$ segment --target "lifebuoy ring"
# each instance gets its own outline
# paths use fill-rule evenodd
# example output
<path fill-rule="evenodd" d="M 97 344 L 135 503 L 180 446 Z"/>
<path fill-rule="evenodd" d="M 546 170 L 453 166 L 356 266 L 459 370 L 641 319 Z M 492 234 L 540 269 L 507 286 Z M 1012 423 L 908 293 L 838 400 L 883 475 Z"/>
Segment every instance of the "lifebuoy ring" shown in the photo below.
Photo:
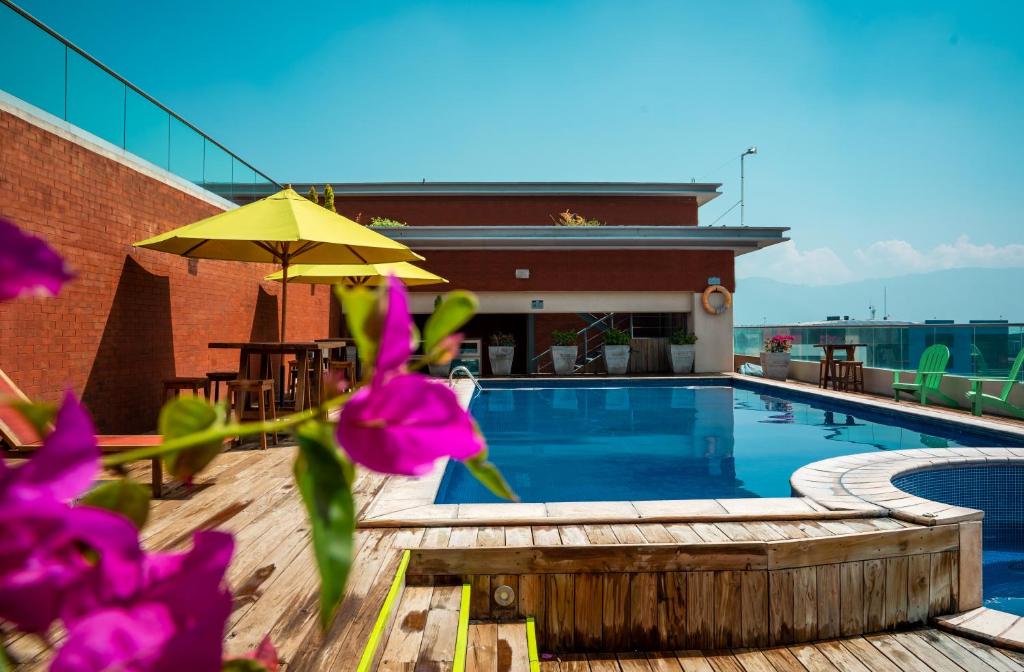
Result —
<path fill-rule="evenodd" d="M 702 306 L 707 313 L 714 315 L 718 315 L 727 311 L 732 306 L 732 295 L 728 289 L 721 285 L 712 285 L 705 289 L 702 296 Z M 723 304 L 717 308 L 712 306 L 709 299 L 711 295 L 719 292 L 723 297 Z"/>

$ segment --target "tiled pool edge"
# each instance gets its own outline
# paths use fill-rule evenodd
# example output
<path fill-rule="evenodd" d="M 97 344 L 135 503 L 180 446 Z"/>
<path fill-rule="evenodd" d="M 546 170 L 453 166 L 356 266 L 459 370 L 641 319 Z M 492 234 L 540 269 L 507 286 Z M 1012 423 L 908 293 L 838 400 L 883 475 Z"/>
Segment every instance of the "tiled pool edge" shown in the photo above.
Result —
<path fill-rule="evenodd" d="M 795 494 L 807 497 L 830 509 L 857 505 L 882 509 L 890 517 L 922 525 L 959 524 L 961 532 L 960 588 L 963 612 L 934 619 L 936 626 L 957 634 L 1024 652 L 1024 617 L 981 606 L 982 592 L 981 526 L 984 513 L 978 510 L 950 505 L 914 496 L 895 487 L 891 480 L 900 475 L 952 466 L 975 466 L 1024 463 L 1024 448 L 948 448 L 873 452 L 828 459 L 806 465 L 792 475 L 791 485 Z"/>

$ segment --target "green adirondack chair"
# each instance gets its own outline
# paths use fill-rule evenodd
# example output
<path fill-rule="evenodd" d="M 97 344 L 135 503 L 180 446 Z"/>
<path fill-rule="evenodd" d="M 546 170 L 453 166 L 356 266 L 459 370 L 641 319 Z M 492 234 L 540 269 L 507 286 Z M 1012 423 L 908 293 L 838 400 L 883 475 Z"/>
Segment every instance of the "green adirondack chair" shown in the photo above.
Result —
<path fill-rule="evenodd" d="M 893 389 L 895 401 L 900 401 L 900 392 L 911 395 L 919 400 L 922 405 L 927 405 L 932 400 L 953 407 L 959 407 L 958 402 L 940 390 L 941 382 L 951 353 L 946 345 L 936 344 L 925 349 L 920 358 L 917 374 L 913 383 L 906 383 L 900 382 L 899 372 L 893 371 Z"/>
<path fill-rule="evenodd" d="M 1019 383 L 1021 370 L 1024 365 L 1024 348 L 1017 355 L 1006 378 L 982 377 L 971 377 L 972 389 L 966 393 L 967 400 L 971 402 L 974 415 L 981 416 L 985 406 L 997 408 L 1011 415 L 1024 418 L 1024 409 L 1009 402 L 1008 398 L 1015 385 Z M 983 393 L 982 386 L 984 382 L 1004 382 L 1001 392 L 997 395 L 991 395 Z"/>

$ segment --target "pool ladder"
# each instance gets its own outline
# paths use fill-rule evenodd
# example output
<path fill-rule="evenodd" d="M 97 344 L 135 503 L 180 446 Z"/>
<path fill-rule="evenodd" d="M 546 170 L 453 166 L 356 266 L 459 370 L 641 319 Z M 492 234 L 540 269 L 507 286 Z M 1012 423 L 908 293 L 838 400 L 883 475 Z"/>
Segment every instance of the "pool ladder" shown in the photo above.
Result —
<path fill-rule="evenodd" d="M 449 384 L 449 387 L 454 387 L 454 379 L 457 373 L 463 373 L 472 381 L 477 393 L 483 392 L 483 389 L 476 378 L 468 368 L 462 364 L 453 368 L 449 374 L 448 380 Z"/>

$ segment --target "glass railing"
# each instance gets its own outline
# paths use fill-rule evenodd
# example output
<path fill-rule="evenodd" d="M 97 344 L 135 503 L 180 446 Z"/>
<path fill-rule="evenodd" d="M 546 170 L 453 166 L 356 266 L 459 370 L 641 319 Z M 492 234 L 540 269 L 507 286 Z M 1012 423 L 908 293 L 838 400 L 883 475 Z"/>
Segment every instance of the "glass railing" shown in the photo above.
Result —
<path fill-rule="evenodd" d="M 0 67 L 0 89 L 182 178 L 229 199 L 254 198 L 280 185 L 157 101 L 52 30 L 7 0 L 0 0 L 0 51 L 4 55 Z"/>
<path fill-rule="evenodd" d="M 921 353 L 929 346 L 938 343 L 949 347 L 952 356 L 947 369 L 949 373 L 968 376 L 1005 376 L 1017 355 L 1024 346 L 1024 323 L 877 325 L 844 325 L 839 321 L 835 326 L 778 325 L 757 327 L 735 327 L 734 332 L 734 352 L 738 355 L 758 356 L 765 340 L 775 335 L 789 335 L 794 337 L 792 356 L 796 360 L 819 361 L 824 351 L 816 344 L 827 343 L 862 343 L 866 347 L 857 349 L 856 356 L 866 367 L 902 370 L 916 370 Z"/>

